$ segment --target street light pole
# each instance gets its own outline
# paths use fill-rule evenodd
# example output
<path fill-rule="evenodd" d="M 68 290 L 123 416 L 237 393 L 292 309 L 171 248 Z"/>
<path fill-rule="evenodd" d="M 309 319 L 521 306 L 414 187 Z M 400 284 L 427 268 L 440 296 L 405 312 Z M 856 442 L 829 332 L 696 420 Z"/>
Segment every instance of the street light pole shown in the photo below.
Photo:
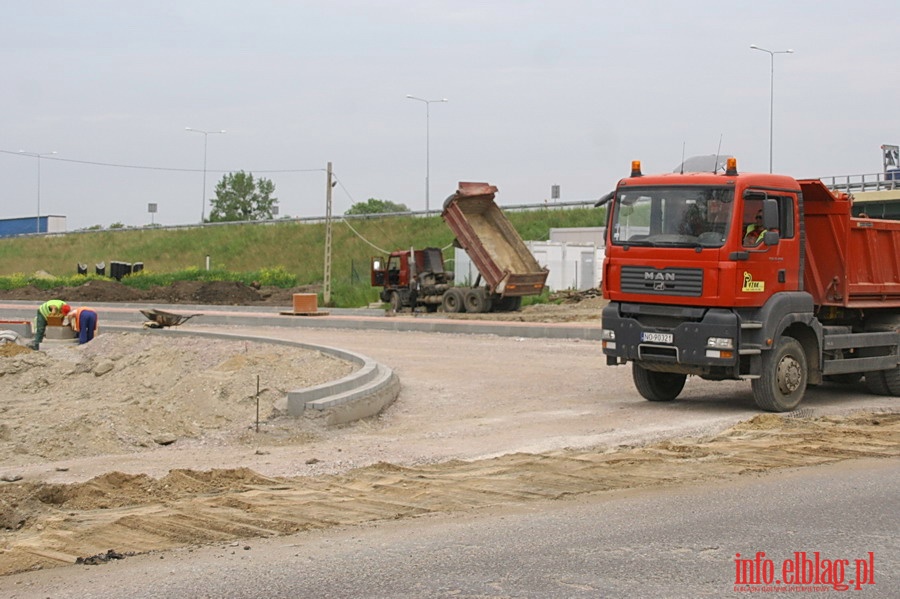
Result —
<path fill-rule="evenodd" d="M 189 127 L 185 127 L 185 131 L 200 133 L 204 135 L 204 150 L 203 173 L 202 205 L 201 216 L 201 225 L 205 219 L 206 185 L 207 163 L 207 157 L 208 135 L 211 134 L 225 134 L 226 130 L 210 131 L 201 130 Z"/>
<path fill-rule="evenodd" d="M 793 53 L 792 49 L 773 51 L 751 44 L 749 48 L 770 54 L 770 125 L 769 172 L 773 173 L 773 124 L 774 102 L 774 58 L 775 54 L 788 54 Z"/>
<path fill-rule="evenodd" d="M 430 103 L 445 103 L 449 101 L 445 98 L 439 99 L 425 99 L 410 95 L 405 98 L 419 101 L 424 103 L 426 107 L 426 194 L 425 198 L 426 202 L 426 215 L 430 214 Z"/>
<path fill-rule="evenodd" d="M 36 233 L 40 233 L 40 212 L 41 190 L 41 157 L 45 156 L 54 155 L 58 152 L 54 151 L 41 153 L 29 152 L 20 149 L 19 153 L 25 155 L 36 158 L 37 160 L 37 203 L 36 226 Z"/>

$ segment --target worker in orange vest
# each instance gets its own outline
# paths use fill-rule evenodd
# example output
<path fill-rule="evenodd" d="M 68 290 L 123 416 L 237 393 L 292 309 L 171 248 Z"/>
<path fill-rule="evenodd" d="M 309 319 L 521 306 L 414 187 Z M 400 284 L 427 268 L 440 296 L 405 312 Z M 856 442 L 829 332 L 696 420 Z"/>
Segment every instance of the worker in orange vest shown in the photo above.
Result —
<path fill-rule="evenodd" d="M 85 307 L 78 307 L 70 310 L 64 321 L 64 325 L 72 326 L 70 327 L 79 334 L 79 344 L 84 344 L 93 339 L 98 329 L 98 317 L 95 310 Z"/>

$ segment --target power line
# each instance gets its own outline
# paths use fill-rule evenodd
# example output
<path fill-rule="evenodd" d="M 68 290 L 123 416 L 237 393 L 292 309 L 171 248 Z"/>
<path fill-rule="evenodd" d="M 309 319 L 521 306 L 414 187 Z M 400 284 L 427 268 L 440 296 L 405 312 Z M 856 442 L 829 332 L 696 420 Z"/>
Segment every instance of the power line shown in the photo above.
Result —
<path fill-rule="evenodd" d="M 83 160 L 47 156 L 41 158 L 44 160 L 49 160 L 94 166 L 98 166 L 114 168 L 176 172 L 202 172 L 203 169 L 191 168 L 162 167 L 139 165 L 132 165 Z M 324 168 L 312 168 L 308 169 L 275 169 L 259 170 L 245 169 L 249 172 L 258 173 L 290 173 L 313 172 L 324 172 Z M 0 153 L 19 156 L 24 156 L 19 151 L 0 150 Z M 234 172 L 234 170 L 221 170 L 207 169 L 208 172 L 219 172 L 223 173 Z"/>
<path fill-rule="evenodd" d="M 350 224 L 347 220 L 342 217 L 341 220 L 359 239 L 376 250 L 384 254 L 389 254 L 390 252 L 380 248 L 366 238 L 354 228 Z M 352 195 L 335 173 L 332 173 L 332 177 L 349 199 L 351 204 L 352 205 L 356 203 Z M 393 240 L 390 235 L 379 226 L 376 221 L 372 224 L 387 238 L 393 242 Z"/>

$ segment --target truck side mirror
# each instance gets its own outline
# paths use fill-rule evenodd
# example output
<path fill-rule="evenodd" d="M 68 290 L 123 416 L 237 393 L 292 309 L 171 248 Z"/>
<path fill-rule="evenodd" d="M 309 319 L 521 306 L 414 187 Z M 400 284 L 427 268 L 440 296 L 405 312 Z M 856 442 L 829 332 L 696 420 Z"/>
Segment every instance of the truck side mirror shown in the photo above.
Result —
<path fill-rule="evenodd" d="M 771 246 L 778 245 L 780 238 L 780 233 L 776 230 L 767 230 L 764 234 L 763 239 L 763 243 L 767 246 Z"/>

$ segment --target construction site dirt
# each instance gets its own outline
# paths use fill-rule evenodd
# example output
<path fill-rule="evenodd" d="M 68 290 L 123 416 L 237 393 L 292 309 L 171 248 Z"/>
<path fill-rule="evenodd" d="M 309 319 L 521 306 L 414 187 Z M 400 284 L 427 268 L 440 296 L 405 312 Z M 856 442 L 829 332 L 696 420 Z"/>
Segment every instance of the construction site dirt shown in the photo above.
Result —
<path fill-rule="evenodd" d="M 398 400 L 376 417 L 332 428 L 284 412 L 285 390 L 343 377 L 353 366 L 315 351 L 253 342 L 154 337 L 152 332 L 102 332 L 100 336 L 86 345 L 49 345 L 38 353 L 7 343 L 0 356 L 0 575 L 37 570 L 206 544 L 220 544 L 389 519 L 413 519 L 421 515 L 547 501 L 613 490 L 705 481 L 863 457 L 897 457 L 900 452 L 900 421 L 889 398 L 867 395 L 862 387 L 826 385 L 811 390 L 803 411 L 785 416 L 758 413 L 748 383 L 690 380 L 682 398 L 669 404 L 646 403 L 631 387 L 629 368 L 607 367 L 596 344 L 588 341 L 386 331 L 218 327 L 227 332 L 345 348 L 389 365 L 401 379 Z M 599 318 L 598 297 L 574 303 L 573 320 Z M 191 321 L 179 328 L 209 331 L 212 327 Z"/>
<path fill-rule="evenodd" d="M 54 297 L 75 304 L 130 302 L 128 303 L 252 306 L 289 309 L 294 294 L 321 292 L 320 286 L 304 286 L 289 288 L 248 285 L 235 281 L 177 281 L 169 286 L 158 286 L 144 290 L 125 285 L 116 280 L 90 280 L 83 285 L 42 290 L 32 285 L 10 290 L 0 290 L 0 300 L 30 300 L 40 303 Z M 549 302 L 530 305 L 518 311 L 471 314 L 463 313 L 454 314 L 428 313 L 421 309 L 415 313 L 407 308 L 392 316 L 409 317 L 447 318 L 462 320 L 485 320 L 543 322 L 598 321 L 604 301 L 598 289 L 581 291 L 564 291 L 552 294 Z"/>

